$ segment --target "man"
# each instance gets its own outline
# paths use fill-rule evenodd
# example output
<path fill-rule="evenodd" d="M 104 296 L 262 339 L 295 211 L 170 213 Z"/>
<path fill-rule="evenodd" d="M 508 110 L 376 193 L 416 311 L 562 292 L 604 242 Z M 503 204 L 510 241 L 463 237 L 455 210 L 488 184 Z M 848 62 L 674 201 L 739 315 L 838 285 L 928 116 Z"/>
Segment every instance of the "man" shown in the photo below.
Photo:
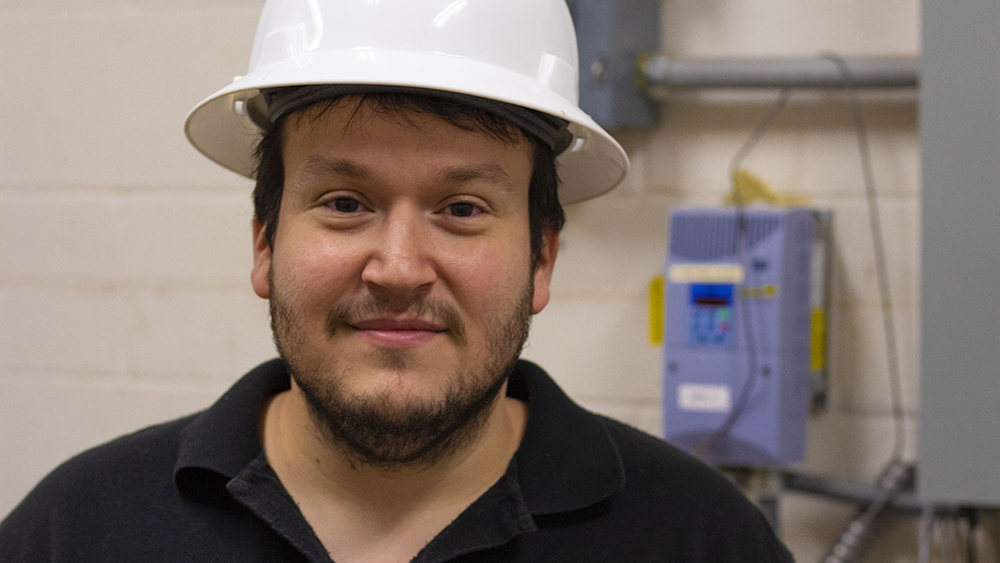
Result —
<path fill-rule="evenodd" d="M 571 402 L 539 367 L 518 360 L 532 315 L 546 307 L 563 219 L 560 203 L 592 197 L 617 184 L 628 164 L 620 147 L 575 106 L 575 84 L 563 74 L 576 64 L 571 24 L 562 0 L 442 2 L 432 0 L 269 2 L 258 31 L 250 73 L 203 103 L 189 116 L 188 136 L 199 149 L 226 166 L 256 177 L 252 287 L 270 302 L 273 332 L 281 358 L 254 369 L 204 413 L 140 431 L 80 455 L 48 476 L 0 527 L 0 561 L 310 561 L 314 562 L 563 561 L 788 561 L 792 559 L 757 511 L 717 473 L 655 438 L 585 411 Z"/>

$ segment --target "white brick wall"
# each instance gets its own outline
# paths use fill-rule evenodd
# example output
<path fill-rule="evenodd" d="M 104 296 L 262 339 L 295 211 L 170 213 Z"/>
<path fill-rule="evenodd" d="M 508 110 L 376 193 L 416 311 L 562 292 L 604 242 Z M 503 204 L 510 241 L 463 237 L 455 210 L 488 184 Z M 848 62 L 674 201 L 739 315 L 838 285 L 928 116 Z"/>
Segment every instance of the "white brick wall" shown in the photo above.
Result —
<path fill-rule="evenodd" d="M 181 125 L 190 107 L 244 71 L 261 2 L 244 0 L 0 0 L 0 101 L 5 109 L 0 151 L 0 514 L 5 514 L 45 472 L 67 456 L 119 434 L 204 407 L 245 370 L 273 354 L 264 303 L 250 291 L 250 184 L 199 156 L 185 141 Z M 663 268 L 666 211 L 676 203 L 719 203 L 728 188 L 728 161 L 773 99 L 773 94 L 687 93 L 666 102 L 657 128 L 616 132 L 633 159 L 633 174 L 616 193 L 570 208 L 549 308 L 536 318 L 526 355 L 544 365 L 580 402 L 654 433 L 661 433 L 660 350 L 647 345 L 646 285 Z M 892 433 L 881 318 L 859 161 L 848 106 L 840 93 L 803 93 L 797 95 L 745 164 L 778 190 L 807 196 L 837 212 L 831 351 L 832 409 L 811 423 L 807 469 L 863 479 L 871 479 L 890 452 Z M 664 47 L 675 56 L 808 56 L 832 49 L 847 55 L 915 54 L 919 49 L 919 0 L 827 2 L 669 0 L 663 3 Z M 919 155 L 915 95 L 864 95 L 887 247 L 913 458 L 919 376 Z M 816 559 L 852 512 L 835 504 L 793 496 L 784 504 L 785 538 L 801 561 Z M 879 548 L 879 561 L 913 561 L 910 523 Z"/>

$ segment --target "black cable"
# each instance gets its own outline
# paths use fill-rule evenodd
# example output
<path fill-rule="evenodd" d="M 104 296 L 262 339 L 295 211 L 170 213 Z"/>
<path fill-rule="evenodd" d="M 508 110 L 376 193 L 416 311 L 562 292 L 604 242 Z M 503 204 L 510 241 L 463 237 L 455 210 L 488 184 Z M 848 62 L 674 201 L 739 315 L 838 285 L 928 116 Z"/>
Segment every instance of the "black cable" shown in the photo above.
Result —
<path fill-rule="evenodd" d="M 747 157 L 752 149 L 757 145 L 765 133 L 772 125 L 790 98 L 792 91 L 790 88 L 784 88 L 780 91 L 778 99 L 772 105 L 765 115 L 760 120 L 752 133 L 736 152 L 730 163 L 730 173 L 732 178 L 738 172 L 743 162 Z M 737 207 L 741 208 L 746 204 L 742 200 L 742 196 L 734 190 L 734 197 Z"/>
<path fill-rule="evenodd" d="M 950 517 L 944 520 L 938 519 L 938 530 L 940 533 L 941 539 L 942 555 L 943 563 L 954 563 L 955 541 L 955 534 L 954 519 Z"/>
<path fill-rule="evenodd" d="M 843 57 L 835 53 L 827 53 L 822 56 L 837 65 L 846 83 L 856 132 L 868 205 L 869 218 L 884 327 L 889 374 L 890 396 L 895 427 L 894 446 L 889 463 L 902 458 L 905 441 L 905 425 L 902 401 L 902 391 L 896 335 L 879 210 L 867 130 L 863 112 L 854 83 L 853 75 Z"/>
<path fill-rule="evenodd" d="M 859 512 L 851 522 L 847 524 L 837 543 L 831 548 L 829 554 L 820 560 L 824 563 L 846 563 L 858 561 L 868 547 L 874 536 L 876 522 L 897 492 L 912 485 L 913 474 L 909 466 L 900 461 L 894 461 L 887 465 L 878 479 L 877 484 L 881 491 L 878 496 L 866 507 Z"/>
<path fill-rule="evenodd" d="M 978 559 L 977 538 L 977 525 L 978 521 L 976 509 L 970 509 L 965 517 L 966 526 L 966 559 L 968 563 L 977 563 Z"/>
<path fill-rule="evenodd" d="M 738 262 L 742 265 L 745 260 L 747 236 L 745 205 L 741 194 L 735 185 L 736 175 L 743 162 L 773 123 L 791 95 L 791 89 L 781 89 L 779 97 L 758 123 L 754 130 L 734 155 L 730 165 L 730 177 L 734 183 L 733 196 L 736 209 L 736 228 L 734 232 L 734 251 L 737 255 Z M 726 418 L 718 428 L 708 439 L 703 446 L 703 453 L 708 454 L 720 440 L 726 437 L 744 412 L 756 384 L 758 372 L 756 347 L 750 312 L 749 301 L 744 295 L 737 295 L 743 327 L 747 353 L 747 376 Z M 748 276 L 744 274 L 744 286 Z"/>

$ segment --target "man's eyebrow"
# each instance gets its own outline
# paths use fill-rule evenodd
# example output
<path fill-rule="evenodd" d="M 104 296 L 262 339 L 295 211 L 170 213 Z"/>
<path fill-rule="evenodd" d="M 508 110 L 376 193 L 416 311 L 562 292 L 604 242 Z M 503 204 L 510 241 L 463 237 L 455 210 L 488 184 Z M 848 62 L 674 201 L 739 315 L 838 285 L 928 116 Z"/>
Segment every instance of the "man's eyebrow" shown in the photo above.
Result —
<path fill-rule="evenodd" d="M 348 159 L 340 158 L 330 158 L 317 155 L 313 155 L 306 158 L 300 170 L 301 173 L 307 176 L 322 178 L 332 176 L 340 176 L 360 180 L 368 179 L 372 177 L 371 171 L 366 167 Z"/>
<path fill-rule="evenodd" d="M 441 177 L 445 182 L 458 184 L 478 180 L 483 180 L 500 186 L 509 189 L 513 188 L 511 177 L 500 165 L 493 163 L 485 163 L 481 164 L 451 167 L 442 172 Z"/>
<path fill-rule="evenodd" d="M 371 180 L 375 174 L 367 167 L 352 160 L 344 158 L 313 155 L 306 158 L 299 170 L 303 177 L 324 179 L 333 176 L 338 176 L 358 180 Z M 513 180 L 503 167 L 495 163 L 481 163 L 483 164 L 460 165 L 447 168 L 440 173 L 439 177 L 444 184 L 460 184 L 480 180 L 499 186 L 505 191 L 509 192 L 514 190 Z"/>

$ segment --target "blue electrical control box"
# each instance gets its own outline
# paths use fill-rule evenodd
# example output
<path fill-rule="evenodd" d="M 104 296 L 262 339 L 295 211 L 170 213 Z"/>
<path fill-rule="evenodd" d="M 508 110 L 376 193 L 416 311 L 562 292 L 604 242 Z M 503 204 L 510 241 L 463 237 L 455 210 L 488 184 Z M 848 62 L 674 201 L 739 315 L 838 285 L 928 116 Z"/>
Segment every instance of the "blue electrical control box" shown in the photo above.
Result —
<path fill-rule="evenodd" d="M 722 465 L 785 466 L 804 459 L 807 421 L 812 393 L 811 372 L 815 371 L 815 284 L 810 283 L 811 276 L 824 276 L 822 260 L 815 260 L 813 248 L 817 247 L 817 211 L 800 208 L 697 208 L 676 210 L 671 215 L 665 291 L 664 415 L 666 439 L 712 463 Z"/>

